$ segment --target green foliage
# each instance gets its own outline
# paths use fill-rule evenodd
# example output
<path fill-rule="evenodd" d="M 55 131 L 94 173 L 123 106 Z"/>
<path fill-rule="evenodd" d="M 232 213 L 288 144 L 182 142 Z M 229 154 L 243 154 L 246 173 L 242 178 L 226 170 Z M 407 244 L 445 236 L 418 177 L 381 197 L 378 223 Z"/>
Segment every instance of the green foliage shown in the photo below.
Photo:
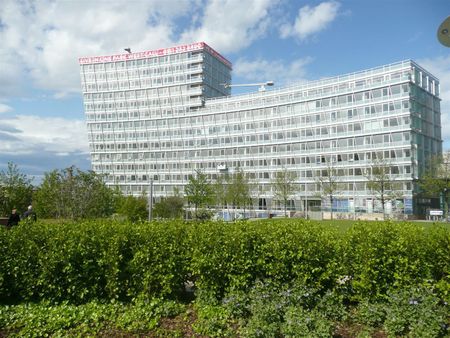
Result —
<path fill-rule="evenodd" d="M 436 291 L 439 293 L 440 297 L 450 304 L 450 231 L 442 225 L 435 225 L 427 232 L 426 245 L 423 249 L 425 252 L 426 257 L 425 258 L 430 268 L 430 280 L 435 283 Z"/>
<path fill-rule="evenodd" d="M 240 289 L 252 284 L 255 280 L 269 278 L 280 283 L 296 279 L 325 287 L 333 282 L 337 264 L 335 236 L 334 230 L 312 223 L 307 222 L 307 227 L 303 222 L 291 221 L 264 222 L 234 223 L 196 224 L 193 232 L 192 245 L 191 271 L 196 277 L 198 286 L 213 291 L 220 295 L 229 287 Z"/>
<path fill-rule="evenodd" d="M 347 309 L 344 303 L 344 297 L 339 291 L 335 289 L 336 290 L 328 290 L 321 298 L 317 305 L 316 310 L 327 319 L 334 321 L 343 321 L 347 318 L 348 312 L 347 314 Z"/>
<path fill-rule="evenodd" d="M 333 201 L 336 196 L 340 193 L 340 183 L 339 185 L 340 178 L 338 174 L 338 171 L 334 163 L 329 159 L 327 160 L 325 169 L 321 170 L 320 175 L 317 177 L 316 181 L 320 188 L 319 197 L 329 200 L 331 219 L 333 219 Z"/>
<path fill-rule="evenodd" d="M 117 207 L 116 212 L 121 215 L 125 217 L 129 222 L 134 223 L 148 219 L 148 214 L 147 199 L 143 196 L 138 197 L 132 196 L 121 196 L 117 198 Z"/>
<path fill-rule="evenodd" d="M 382 153 L 378 153 L 375 158 L 372 159 L 372 165 L 371 163 L 370 173 L 367 177 L 368 181 L 367 184 L 367 188 L 373 192 L 376 199 L 378 199 L 381 203 L 384 216 L 385 213 L 385 206 L 387 201 L 391 201 L 402 197 L 401 192 L 402 188 L 400 183 L 395 181 L 395 180 L 391 174 L 391 163 L 386 160 L 387 159 L 382 158 L 383 154 Z"/>
<path fill-rule="evenodd" d="M 187 234 L 187 228 L 184 224 L 175 222 L 169 222 L 159 223 L 153 222 L 150 224 L 144 224 L 139 227 L 134 227 L 129 237 L 128 250 L 130 250 L 130 256 L 127 261 L 127 266 L 123 272 L 126 276 L 129 297 L 134 297 L 140 295 L 145 297 L 150 296 L 174 296 L 182 290 L 188 273 L 188 258 L 189 248 L 186 242 Z"/>
<path fill-rule="evenodd" d="M 187 282 L 194 284 L 196 298 L 194 307 L 198 318 L 194 328 L 197 333 L 209 336 L 275 337 L 284 336 L 330 336 L 337 323 L 349 323 L 352 314 L 361 334 L 368 334 L 374 330 L 383 330 L 391 335 L 438 337 L 447 335 L 450 250 L 450 230 L 436 225 L 427 230 L 415 224 L 385 222 L 357 223 L 348 230 L 339 232 L 336 228 L 309 221 L 291 219 L 227 223 L 219 222 L 185 223 L 181 221 L 142 223 L 121 223 L 109 220 L 61 223 L 24 223 L 10 230 L 0 228 L 0 299 L 4 304 L 31 303 L 27 305 L 0 305 L 0 326 L 18 336 L 70 335 L 79 336 L 107 335 L 108 329 L 137 333 L 150 331 L 157 326 L 160 318 L 179 311 L 177 305 L 160 307 L 170 299 L 181 299 Z"/>
<path fill-rule="evenodd" d="M 168 219 L 175 219 L 182 218 L 184 214 L 183 205 L 184 207 L 184 201 L 182 197 L 178 196 L 168 196 L 170 197 L 162 198 L 160 202 L 155 203 L 154 208 L 154 216 L 156 217 Z"/>
<path fill-rule="evenodd" d="M 442 155 L 432 158 L 427 169 L 420 179 L 419 184 L 422 189 L 426 195 L 434 197 L 438 197 L 442 194 L 444 201 L 445 214 L 447 217 L 449 208 L 450 186 L 450 151 Z"/>
<path fill-rule="evenodd" d="M 372 302 L 367 299 L 365 299 L 358 304 L 355 314 L 355 321 L 362 324 L 367 325 L 371 327 L 381 327 L 386 319 L 386 304 L 382 303 Z"/>
<path fill-rule="evenodd" d="M 101 176 L 92 171 L 84 172 L 74 167 L 70 167 L 60 171 L 56 170 L 45 174 L 45 177 L 41 185 L 34 195 L 35 207 L 37 212 L 41 217 L 48 218 L 59 218 L 72 219 L 95 218 L 109 216 L 114 212 L 116 192 L 105 185 Z"/>
<path fill-rule="evenodd" d="M 345 274 L 352 277 L 351 282 L 353 293 L 353 299 L 360 300 L 367 298 L 374 299 L 384 299 L 391 288 L 397 288 L 408 287 L 412 285 L 420 285 L 430 279 L 432 271 L 440 264 L 429 259 L 433 249 L 429 246 L 429 234 L 419 226 L 406 223 L 376 222 L 370 224 L 370 227 L 363 223 L 356 223 L 346 234 L 342 249 L 342 264 L 348 269 Z"/>
<path fill-rule="evenodd" d="M 227 205 L 227 193 L 228 181 L 227 174 L 223 174 L 225 175 L 218 175 L 216 180 L 213 184 L 214 196 L 214 201 L 216 206 L 223 208 Z"/>
<path fill-rule="evenodd" d="M 446 333 L 445 324 L 448 319 L 450 309 L 448 305 L 446 307 L 441 305 L 439 299 L 430 290 L 423 288 L 411 288 L 397 290 L 389 294 L 388 303 L 386 310 L 386 318 L 384 326 L 389 335 L 408 335 L 412 337 L 442 337 Z"/>
<path fill-rule="evenodd" d="M 27 301 L 45 299 L 57 302 L 66 300 L 75 303 L 81 303 L 96 299 L 107 299 L 128 300 L 143 295 L 147 297 L 170 295 L 175 295 L 181 290 L 187 271 L 187 249 L 184 243 L 186 237 L 186 228 L 172 223 L 144 223 L 135 225 L 104 221 L 57 224 L 46 224 L 39 221 L 33 225 L 24 224 L 10 230 L 0 229 L 0 241 L 3 249 L 0 253 L 2 264 L 0 283 L 0 299 L 7 301 Z"/>
<path fill-rule="evenodd" d="M 156 328 L 161 318 L 173 316 L 182 312 L 184 308 L 181 304 L 170 301 L 162 301 L 156 298 L 146 302 L 140 301 L 132 303 L 121 303 L 117 302 L 107 303 L 91 302 L 77 306 L 66 303 L 56 304 L 51 304 L 47 302 L 23 304 L 8 306 L 0 306 L 0 326 L 4 333 L 8 332 L 8 337 L 65 337 L 110 336 L 108 332 L 118 331 L 131 334 L 151 330 Z"/>
<path fill-rule="evenodd" d="M 52 224 L 39 221 L 34 224 L 25 223 L 9 231 L 0 229 L 0 244 L 3 249 L 0 253 L 0 297 L 4 299 L 49 299 L 59 301 L 66 300 L 82 302 L 92 299 L 121 299 L 134 298 L 142 292 L 149 294 L 174 294 L 180 290 L 188 275 L 198 288 L 212 292 L 220 299 L 229 290 L 244 291 L 256 281 L 270 279 L 279 286 L 296 280 L 323 292 L 334 289 L 344 300 L 359 301 L 366 299 L 384 300 L 390 289 L 406 288 L 415 285 L 429 285 L 435 287 L 443 299 L 448 299 L 450 268 L 450 232 L 445 228 L 435 227 L 427 231 L 414 224 L 384 222 L 358 223 L 346 232 L 338 232 L 335 228 L 309 221 L 283 220 L 225 223 L 221 222 L 185 223 L 179 221 L 130 224 L 106 220 Z"/>
<path fill-rule="evenodd" d="M 2 170 L 0 173 L 0 216 L 9 216 L 13 208 L 16 208 L 19 214 L 27 210 L 27 206 L 31 204 L 32 200 L 33 188 L 31 181 L 26 175 L 20 172 L 16 164 L 8 161 L 7 171 Z"/>
<path fill-rule="evenodd" d="M 322 297 L 317 291 L 299 282 L 287 283 L 281 286 L 277 283 L 269 280 L 255 282 L 246 292 L 231 290 L 223 300 L 223 306 L 235 321 L 239 320 L 241 327 L 240 333 L 244 337 L 309 337 L 313 336 L 320 337 L 330 337 L 334 326 L 333 321 L 326 317 L 329 310 L 323 311 L 322 305 L 329 302 L 329 296 Z M 341 302 L 339 310 L 346 312 Z"/>
<path fill-rule="evenodd" d="M 205 206 L 213 202 L 214 198 L 214 192 L 211 184 L 208 180 L 206 175 L 200 170 L 196 170 L 195 175 L 190 175 L 188 184 L 185 187 L 185 195 L 188 202 L 194 205 L 195 211 L 194 216 L 198 208 Z"/>
<path fill-rule="evenodd" d="M 334 327 L 333 322 L 328 319 L 319 311 L 315 310 L 309 311 L 299 307 L 289 307 L 286 311 L 284 318 L 284 322 L 281 327 L 281 331 L 284 337 L 331 337 Z"/>
<path fill-rule="evenodd" d="M 198 302 L 195 307 L 198 318 L 196 322 L 193 327 L 196 332 L 203 335 L 207 335 L 209 337 L 233 337 L 234 335 L 230 324 L 231 322 L 231 317 L 227 309 L 219 305 L 205 302 L 206 303 Z"/>
<path fill-rule="evenodd" d="M 295 194 L 298 189 L 295 183 L 296 179 L 296 173 L 289 171 L 285 168 L 283 170 L 275 173 L 275 177 L 273 181 L 272 180 L 272 185 L 274 193 L 274 198 L 282 203 L 284 207 L 285 216 L 287 216 L 287 204 L 289 199 Z"/>
<path fill-rule="evenodd" d="M 251 203 L 250 188 L 249 180 L 241 168 L 237 168 L 235 172 L 227 177 L 227 184 L 226 199 L 233 207 L 246 209 Z"/>

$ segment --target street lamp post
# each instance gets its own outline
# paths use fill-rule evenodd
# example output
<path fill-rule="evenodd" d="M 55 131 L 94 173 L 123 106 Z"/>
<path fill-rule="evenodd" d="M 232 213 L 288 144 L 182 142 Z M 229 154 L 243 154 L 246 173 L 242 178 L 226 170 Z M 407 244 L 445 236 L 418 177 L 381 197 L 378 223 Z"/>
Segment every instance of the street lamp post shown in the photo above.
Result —
<path fill-rule="evenodd" d="M 148 200 L 148 208 L 149 206 L 148 215 L 148 221 L 150 221 L 152 220 L 152 216 L 153 200 L 153 179 L 150 179 L 149 189 Z"/>
<path fill-rule="evenodd" d="M 450 16 L 449 16 L 442 22 L 438 29 L 437 35 L 439 42 L 443 45 L 447 47 L 450 47 Z"/>
<path fill-rule="evenodd" d="M 305 183 L 305 218 L 308 219 L 308 199 L 307 184 L 308 184 L 306 180 Z"/>

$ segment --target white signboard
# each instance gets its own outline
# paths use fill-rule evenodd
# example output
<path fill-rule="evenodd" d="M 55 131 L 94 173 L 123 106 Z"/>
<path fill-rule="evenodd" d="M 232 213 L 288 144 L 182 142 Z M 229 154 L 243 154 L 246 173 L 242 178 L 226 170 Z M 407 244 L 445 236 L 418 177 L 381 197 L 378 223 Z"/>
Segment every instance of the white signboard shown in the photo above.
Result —
<path fill-rule="evenodd" d="M 80 64 L 86 64 L 101 63 L 134 60 L 158 56 L 162 56 L 186 52 L 200 50 L 204 49 L 230 67 L 232 66 L 230 62 L 204 42 L 199 42 L 195 43 L 189 44 L 179 46 L 148 51 L 132 53 L 112 55 L 108 56 L 81 57 L 78 59 Z"/>
<path fill-rule="evenodd" d="M 429 213 L 430 216 L 443 216 L 443 211 L 441 210 L 430 210 Z"/>

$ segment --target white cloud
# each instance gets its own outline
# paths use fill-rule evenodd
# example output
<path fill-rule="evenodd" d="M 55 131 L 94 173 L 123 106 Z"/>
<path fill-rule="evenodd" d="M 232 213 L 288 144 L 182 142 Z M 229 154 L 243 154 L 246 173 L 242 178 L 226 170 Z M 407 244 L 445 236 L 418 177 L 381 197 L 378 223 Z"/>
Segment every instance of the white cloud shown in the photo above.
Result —
<path fill-rule="evenodd" d="M 435 76 L 439 79 L 441 92 L 440 94 L 441 102 L 441 113 L 442 135 L 443 140 L 448 142 L 443 146 L 450 149 L 450 55 L 446 55 L 448 56 L 443 56 L 418 60 L 418 63 Z"/>
<path fill-rule="evenodd" d="M 270 9 L 276 5 L 279 1 L 271 0 L 260 0 L 256 1 L 248 0 L 212 0 L 207 4 L 199 27 L 193 27 L 181 34 L 181 42 L 204 41 L 211 45 L 216 49 L 224 53 L 231 52 L 235 52 L 250 45 L 253 41 L 266 33 L 271 21 Z"/>
<path fill-rule="evenodd" d="M 92 2 L 88 4 L 82 1 L 58 1 L 42 0 L 34 2 L 9 0 L 3 0 L 0 9 L 0 76 L 0 97 L 7 97 L 13 90 L 21 87 L 20 79 L 31 78 L 33 85 L 39 88 L 58 92 L 60 97 L 68 93 L 79 93 L 80 87 L 78 57 L 90 55 L 118 54 L 123 52 L 123 48 L 130 47 L 134 50 L 145 50 L 173 45 L 174 41 L 174 20 L 189 12 L 191 3 L 187 1 L 166 1 L 162 0 L 127 2 Z"/>
<path fill-rule="evenodd" d="M 340 4 L 335 1 L 329 1 L 327 2 L 323 2 L 314 7 L 306 6 L 300 8 L 294 24 L 285 24 L 281 26 L 280 31 L 281 37 L 285 38 L 293 36 L 297 37 L 301 40 L 305 40 L 312 35 L 326 29 L 329 24 L 337 17 Z"/>
<path fill-rule="evenodd" d="M 1 38 L 2 37 L 1 28 L 0 30 L 0 48 L 0 98 L 18 94 L 22 85 L 23 81 L 22 77 L 19 75 L 23 73 L 23 68 L 17 61 L 18 54 L 13 50 L 9 50 L 4 46 L 2 46 L 3 42 Z"/>
<path fill-rule="evenodd" d="M 9 112 L 12 111 L 12 107 L 9 106 L 5 104 L 1 103 L 0 104 L 0 114 L 3 113 Z"/>
<path fill-rule="evenodd" d="M 0 118 L 0 153 L 3 155 L 11 154 L 18 155 L 23 155 L 42 152 L 58 154 L 65 153 L 82 153 L 87 154 L 89 150 L 88 148 L 86 126 L 85 122 L 80 120 L 73 120 L 61 118 L 30 116 L 32 115 L 19 115 L 12 118 Z"/>
<path fill-rule="evenodd" d="M 309 57 L 297 59 L 288 64 L 281 60 L 270 61 L 263 59 L 259 59 L 252 61 L 241 59 L 237 60 L 233 68 L 233 71 L 235 75 L 250 81 L 262 82 L 270 80 L 274 81 L 277 86 L 279 86 L 306 81 L 306 67 L 313 59 Z"/>
<path fill-rule="evenodd" d="M 39 0 L 34 2 L 10 0 L 3 0 L 0 9 L 0 70 L 0 98 L 9 96 L 20 89 L 27 88 L 23 83 L 31 82 L 32 87 L 55 92 L 54 98 L 64 98 L 69 94 L 80 93 L 80 85 L 78 57 L 83 56 L 121 54 L 126 46 L 135 51 L 149 50 L 187 42 L 205 41 L 223 53 L 236 51 L 249 45 L 256 39 L 266 33 L 271 17 L 269 10 L 277 4 L 279 0 L 213 0 L 206 2 L 199 0 L 181 1 L 175 0 L 123 1 L 95 1 L 88 4 L 83 1 L 63 1 Z M 186 25 L 180 24 L 179 19 L 188 19 L 187 30 L 182 30 Z"/>

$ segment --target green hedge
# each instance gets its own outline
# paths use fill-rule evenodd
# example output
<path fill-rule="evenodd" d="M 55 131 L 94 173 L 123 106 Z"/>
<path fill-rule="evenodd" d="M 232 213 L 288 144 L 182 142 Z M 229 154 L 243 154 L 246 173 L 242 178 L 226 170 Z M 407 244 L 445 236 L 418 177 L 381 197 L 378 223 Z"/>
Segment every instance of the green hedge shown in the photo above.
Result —
<path fill-rule="evenodd" d="M 186 227 L 176 223 L 159 223 L 132 225 L 108 221 L 96 221 L 83 223 L 51 224 L 40 223 L 32 224 L 24 224 L 9 230 L 2 229 L 0 233 L 0 245 L 3 249 L 0 253 L 0 299 L 14 301 L 44 299 L 54 301 L 84 302 L 96 299 L 106 299 L 129 300 L 142 295 L 169 296 L 182 287 L 188 270 L 188 257 Z"/>
<path fill-rule="evenodd" d="M 44 300 L 58 302 L 84 303 L 95 300 L 112 300 L 127 301 L 142 297 L 178 297 L 186 282 L 194 282 L 197 289 L 208 293 L 219 299 L 231 291 L 247 291 L 259 281 L 269 280 L 275 285 L 297 282 L 315 289 L 322 294 L 336 289 L 349 301 L 385 299 L 390 291 L 418 285 L 434 288 L 447 302 L 450 292 L 450 230 L 436 225 L 427 229 L 415 224 L 383 222 L 359 222 L 345 232 L 316 222 L 297 220 L 279 220 L 226 223 L 215 222 L 187 223 L 180 221 L 133 224 L 99 220 L 80 223 L 52 224 L 43 223 L 23 224 L 10 230 L 0 229 L 0 297 L 3 302 L 12 302 Z"/>

